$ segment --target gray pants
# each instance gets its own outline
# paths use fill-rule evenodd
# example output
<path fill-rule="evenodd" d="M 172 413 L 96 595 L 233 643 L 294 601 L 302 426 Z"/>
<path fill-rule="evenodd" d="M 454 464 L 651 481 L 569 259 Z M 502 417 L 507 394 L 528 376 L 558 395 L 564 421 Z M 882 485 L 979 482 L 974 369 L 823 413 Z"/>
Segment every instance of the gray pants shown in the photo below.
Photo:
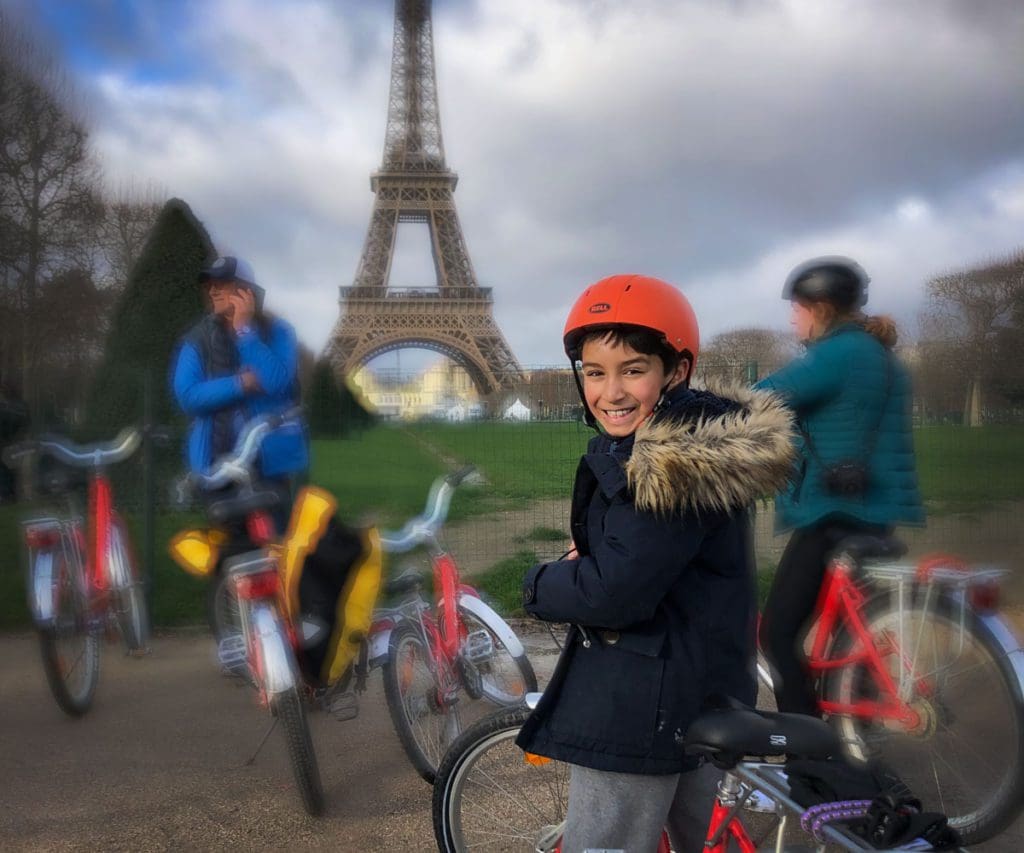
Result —
<path fill-rule="evenodd" d="M 717 789 L 723 772 L 706 763 L 698 770 L 688 773 L 655 776 L 599 771 L 574 765 L 571 770 L 568 809 L 561 853 L 583 853 L 587 850 L 620 851 L 627 853 L 655 853 L 662 830 L 667 827 L 676 853 L 696 853 L 702 851 Z"/>

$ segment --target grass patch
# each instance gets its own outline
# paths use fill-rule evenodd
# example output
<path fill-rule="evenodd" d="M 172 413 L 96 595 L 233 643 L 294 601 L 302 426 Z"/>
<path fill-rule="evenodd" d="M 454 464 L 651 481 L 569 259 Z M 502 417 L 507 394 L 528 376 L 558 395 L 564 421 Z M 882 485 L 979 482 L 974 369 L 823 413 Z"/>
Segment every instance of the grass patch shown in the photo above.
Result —
<path fill-rule="evenodd" d="M 416 433 L 460 462 L 475 464 L 485 475 L 489 484 L 489 493 L 509 506 L 524 506 L 537 499 L 568 497 L 576 466 L 593 432 L 579 423 L 563 422 L 543 422 L 526 424 L 490 423 L 426 424 L 413 427 Z"/>
<path fill-rule="evenodd" d="M 530 550 L 521 550 L 515 554 L 495 564 L 483 572 L 474 576 L 473 583 L 501 615 L 508 616 L 521 616 L 525 614 L 522 603 L 522 582 L 527 571 L 538 562 L 536 554 Z"/>
<path fill-rule="evenodd" d="M 518 541 L 553 542 L 568 542 L 569 536 L 566 531 L 558 528 L 543 526 L 536 526 L 528 533 L 518 539 Z"/>
<path fill-rule="evenodd" d="M 948 426 L 923 427 L 915 430 L 914 437 L 921 491 L 931 513 L 982 511 L 1002 501 L 1024 501 L 1024 426 L 993 425 L 979 428 Z"/>

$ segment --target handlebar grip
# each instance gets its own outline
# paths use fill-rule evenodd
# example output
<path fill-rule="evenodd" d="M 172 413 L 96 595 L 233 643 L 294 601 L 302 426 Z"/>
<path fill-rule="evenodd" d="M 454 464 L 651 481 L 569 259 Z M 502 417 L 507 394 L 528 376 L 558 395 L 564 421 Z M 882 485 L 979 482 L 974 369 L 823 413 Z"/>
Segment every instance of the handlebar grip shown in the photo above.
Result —
<path fill-rule="evenodd" d="M 21 459 L 32 454 L 37 450 L 37 446 L 35 442 L 25 441 L 8 446 L 2 453 L 3 462 L 9 467 L 15 467 Z"/>
<path fill-rule="evenodd" d="M 469 464 L 446 476 L 446 481 L 450 486 L 454 488 L 458 486 L 463 482 L 477 470 L 475 465 Z"/>

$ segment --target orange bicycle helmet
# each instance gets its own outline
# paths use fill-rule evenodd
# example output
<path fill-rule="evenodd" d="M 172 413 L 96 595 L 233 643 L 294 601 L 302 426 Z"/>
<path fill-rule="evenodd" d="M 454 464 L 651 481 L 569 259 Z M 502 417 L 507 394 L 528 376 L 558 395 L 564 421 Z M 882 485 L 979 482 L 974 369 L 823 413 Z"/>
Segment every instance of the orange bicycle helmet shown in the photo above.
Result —
<path fill-rule="evenodd" d="M 688 300 L 676 287 L 656 278 L 632 274 L 620 274 L 605 278 L 587 288 L 571 308 L 563 332 L 564 349 L 571 360 L 579 358 L 579 343 L 589 329 L 626 325 L 647 328 L 663 335 L 668 345 L 681 354 L 690 357 L 692 375 L 699 351 L 699 330 L 697 318 Z"/>

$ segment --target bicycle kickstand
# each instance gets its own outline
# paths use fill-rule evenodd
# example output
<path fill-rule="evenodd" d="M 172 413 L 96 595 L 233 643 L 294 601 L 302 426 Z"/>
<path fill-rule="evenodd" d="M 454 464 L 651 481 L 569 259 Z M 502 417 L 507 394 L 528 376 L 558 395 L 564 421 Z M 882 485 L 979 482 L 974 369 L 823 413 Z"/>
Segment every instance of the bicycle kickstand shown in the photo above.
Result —
<path fill-rule="evenodd" d="M 278 718 L 274 717 L 271 722 L 271 723 L 256 749 L 252 756 L 245 762 L 243 766 L 251 766 L 255 761 L 277 724 Z"/>

